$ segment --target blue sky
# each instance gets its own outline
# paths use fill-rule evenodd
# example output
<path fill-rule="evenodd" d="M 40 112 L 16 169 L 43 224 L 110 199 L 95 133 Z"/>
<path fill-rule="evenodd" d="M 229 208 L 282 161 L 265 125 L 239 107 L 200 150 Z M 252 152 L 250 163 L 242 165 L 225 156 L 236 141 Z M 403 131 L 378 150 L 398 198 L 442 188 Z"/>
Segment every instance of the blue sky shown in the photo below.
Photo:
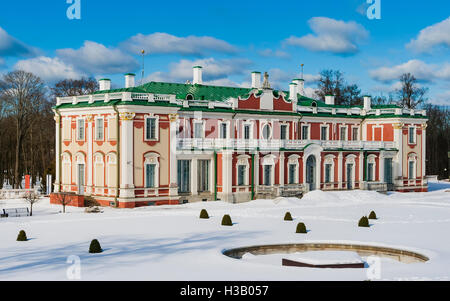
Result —
<path fill-rule="evenodd" d="M 131 72 L 140 73 L 139 49 L 144 48 L 148 53 L 145 59 L 145 81 L 151 80 L 184 82 L 192 77 L 191 67 L 200 64 L 204 66 L 204 79 L 211 84 L 249 86 L 251 70 L 268 71 L 273 87 L 287 89 L 290 80 L 299 75 L 301 62 L 305 64 L 305 75 L 309 94 L 314 87 L 318 72 L 324 69 L 338 69 L 344 72 L 348 82 L 360 84 L 364 93 L 376 95 L 382 93 L 386 94 L 398 85 L 396 78 L 403 72 L 411 72 L 430 88 L 430 98 L 433 103 L 450 104 L 450 2 L 446 0 L 411 1 L 403 0 L 381 0 L 381 20 L 369 20 L 366 13 L 368 5 L 365 0 L 268 1 L 264 0 L 197 1 L 81 0 L 81 20 L 69 20 L 65 13 L 70 4 L 64 0 L 30 1 L 2 1 L 0 13 L 0 73 L 20 68 L 34 72 L 50 83 L 62 78 L 83 76 L 110 77 L 115 87 L 124 86 L 123 73 Z"/>

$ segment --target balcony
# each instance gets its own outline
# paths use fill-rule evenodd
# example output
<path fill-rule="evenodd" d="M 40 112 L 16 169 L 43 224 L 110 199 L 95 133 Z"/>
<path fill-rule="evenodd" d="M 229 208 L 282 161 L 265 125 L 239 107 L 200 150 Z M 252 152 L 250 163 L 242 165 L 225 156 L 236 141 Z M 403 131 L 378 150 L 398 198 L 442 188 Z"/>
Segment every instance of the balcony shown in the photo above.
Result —
<path fill-rule="evenodd" d="M 366 150 L 395 149 L 395 142 L 371 141 L 331 141 L 309 140 L 262 140 L 252 139 L 248 140 L 242 139 L 208 139 L 180 138 L 177 141 L 177 150 L 221 150 L 225 149 L 236 150 L 249 150 L 272 151 L 287 150 L 300 151 L 310 144 L 315 144 L 320 146 L 327 150 L 333 150 L 337 149 L 348 150 Z"/>

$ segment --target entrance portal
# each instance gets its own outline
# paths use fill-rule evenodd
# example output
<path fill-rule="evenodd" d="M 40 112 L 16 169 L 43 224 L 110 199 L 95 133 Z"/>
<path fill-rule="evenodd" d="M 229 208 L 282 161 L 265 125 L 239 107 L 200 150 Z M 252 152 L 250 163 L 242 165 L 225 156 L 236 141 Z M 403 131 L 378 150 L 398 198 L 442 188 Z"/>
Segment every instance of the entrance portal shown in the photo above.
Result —
<path fill-rule="evenodd" d="M 306 183 L 310 184 L 309 185 L 309 190 L 311 191 L 316 190 L 316 160 L 314 155 L 310 155 L 307 160 L 306 165 Z"/>

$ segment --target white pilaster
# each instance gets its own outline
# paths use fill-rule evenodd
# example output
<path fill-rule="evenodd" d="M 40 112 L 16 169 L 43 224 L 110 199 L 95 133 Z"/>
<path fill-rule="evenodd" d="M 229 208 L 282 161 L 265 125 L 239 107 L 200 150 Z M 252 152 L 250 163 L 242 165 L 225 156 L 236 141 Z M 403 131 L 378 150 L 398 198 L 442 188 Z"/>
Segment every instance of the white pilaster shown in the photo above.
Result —
<path fill-rule="evenodd" d="M 338 189 L 341 189 L 342 187 L 342 176 L 343 160 L 343 156 L 341 152 L 340 152 L 338 156 Z"/>
<path fill-rule="evenodd" d="M 223 168 L 223 178 L 222 176 L 223 184 L 222 188 L 223 192 L 223 200 L 227 202 L 231 202 L 233 201 L 232 188 L 232 153 L 230 152 L 223 152 L 223 162 L 222 160 Z"/>
<path fill-rule="evenodd" d="M 385 170 L 385 155 L 384 151 L 380 151 L 379 160 L 379 179 L 381 183 L 384 183 L 385 181 L 384 168 Z"/>
<path fill-rule="evenodd" d="M 92 129 L 93 131 L 92 123 L 93 117 L 92 115 L 88 115 L 87 120 L 88 125 L 87 136 L 88 147 L 87 158 L 87 166 L 88 170 L 87 175 L 87 184 L 86 191 L 87 195 L 91 195 L 93 191 L 93 140 Z"/>
<path fill-rule="evenodd" d="M 424 179 L 426 175 L 426 130 L 427 126 L 425 123 L 422 127 L 422 151 L 421 156 L 422 156 L 421 160 L 422 168 L 422 184 L 424 181 Z"/>
<path fill-rule="evenodd" d="M 176 137 L 177 129 L 177 122 L 178 116 L 174 114 L 169 116 L 170 120 L 170 159 L 169 166 L 170 170 L 169 189 L 169 196 L 178 196 L 178 191 L 177 178 L 178 174 L 177 167 L 178 167 L 177 160 L 177 135 Z"/>
<path fill-rule="evenodd" d="M 120 113 L 121 123 L 121 138 L 120 142 L 121 156 L 121 177 L 120 194 L 120 198 L 135 198 L 134 187 L 134 155 L 133 153 L 134 137 L 133 121 L 135 114 L 133 113 Z"/>
<path fill-rule="evenodd" d="M 61 155 L 60 151 L 61 143 L 61 139 L 60 135 L 61 129 L 61 117 L 57 115 L 55 116 L 56 126 L 55 125 L 56 131 L 55 135 L 56 139 L 56 169 L 55 173 L 56 177 L 55 181 L 54 192 L 56 193 L 60 192 L 61 186 L 60 188 L 61 182 L 60 166 L 61 164 Z"/>
<path fill-rule="evenodd" d="M 259 185 L 259 162 L 260 160 L 258 152 L 254 157 L 254 180 L 255 192 L 256 192 Z"/>
<path fill-rule="evenodd" d="M 191 189 L 192 195 L 197 195 L 198 193 L 198 160 L 197 158 L 193 158 L 191 164 L 192 164 L 191 168 L 192 172 L 191 177 Z"/>
<path fill-rule="evenodd" d="M 322 159 L 321 155 L 318 155 L 316 159 L 317 160 L 316 171 L 316 190 L 320 190 L 321 188 L 321 173 Z"/>
<path fill-rule="evenodd" d="M 362 189 L 364 188 L 364 154 L 365 153 L 361 152 L 359 154 L 359 188 Z M 355 180 L 356 182 L 356 179 Z"/>
<path fill-rule="evenodd" d="M 285 183 L 285 176 L 284 178 L 285 171 L 285 159 L 284 154 L 285 153 L 281 152 L 279 158 L 280 173 L 279 176 L 280 187 L 284 187 Z"/>

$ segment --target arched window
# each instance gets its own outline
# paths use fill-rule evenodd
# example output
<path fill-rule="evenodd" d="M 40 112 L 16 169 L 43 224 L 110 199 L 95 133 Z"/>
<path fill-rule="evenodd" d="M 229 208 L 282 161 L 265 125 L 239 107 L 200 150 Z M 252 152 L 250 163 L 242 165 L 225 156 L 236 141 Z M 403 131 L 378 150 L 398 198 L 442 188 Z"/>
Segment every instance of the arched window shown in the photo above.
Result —
<path fill-rule="evenodd" d="M 333 155 L 327 155 L 326 157 L 325 155 L 324 166 L 324 180 L 325 184 L 333 183 L 335 181 L 334 178 L 334 162 L 335 156 Z"/>
<path fill-rule="evenodd" d="M 62 184 L 65 184 L 70 185 L 71 183 L 71 154 L 66 152 L 62 154 Z"/>
<path fill-rule="evenodd" d="M 376 167 L 376 155 L 371 154 L 373 155 L 369 155 L 367 159 L 367 181 L 370 182 L 375 181 Z"/>
<path fill-rule="evenodd" d="M 412 180 L 417 178 L 417 155 L 413 153 L 408 156 L 408 179 Z"/>
<path fill-rule="evenodd" d="M 300 157 L 301 156 L 295 155 L 290 155 L 288 159 L 288 184 L 298 184 L 299 182 L 299 165 L 298 161 Z"/>
<path fill-rule="evenodd" d="M 274 176 L 275 162 L 275 156 L 271 154 L 265 156 L 262 160 L 263 176 L 262 181 L 262 185 L 269 186 L 275 185 L 274 184 L 274 180 L 275 180 Z"/>
<path fill-rule="evenodd" d="M 187 94 L 186 99 L 187 100 L 189 101 L 194 100 L 194 96 L 191 94 Z"/>
<path fill-rule="evenodd" d="M 101 190 L 104 186 L 104 157 L 102 153 L 97 153 L 95 154 L 94 155 L 94 182 L 95 192 L 101 192 Z"/>
<path fill-rule="evenodd" d="M 116 189 L 112 190 L 110 189 L 112 188 L 117 188 L 118 185 L 117 180 L 117 155 L 114 153 L 108 153 L 106 157 L 106 184 L 109 189 L 110 187 L 109 194 L 114 194 Z"/>
<path fill-rule="evenodd" d="M 237 171 L 236 169 L 237 175 L 236 177 L 237 181 L 237 186 L 245 186 L 249 185 L 249 180 L 248 182 L 249 174 L 249 164 L 248 159 L 249 161 L 250 156 L 246 155 L 242 155 L 237 157 Z"/>
<path fill-rule="evenodd" d="M 271 128 L 269 124 L 264 124 L 262 128 L 262 138 L 266 140 L 269 139 L 270 139 L 271 135 Z"/>

